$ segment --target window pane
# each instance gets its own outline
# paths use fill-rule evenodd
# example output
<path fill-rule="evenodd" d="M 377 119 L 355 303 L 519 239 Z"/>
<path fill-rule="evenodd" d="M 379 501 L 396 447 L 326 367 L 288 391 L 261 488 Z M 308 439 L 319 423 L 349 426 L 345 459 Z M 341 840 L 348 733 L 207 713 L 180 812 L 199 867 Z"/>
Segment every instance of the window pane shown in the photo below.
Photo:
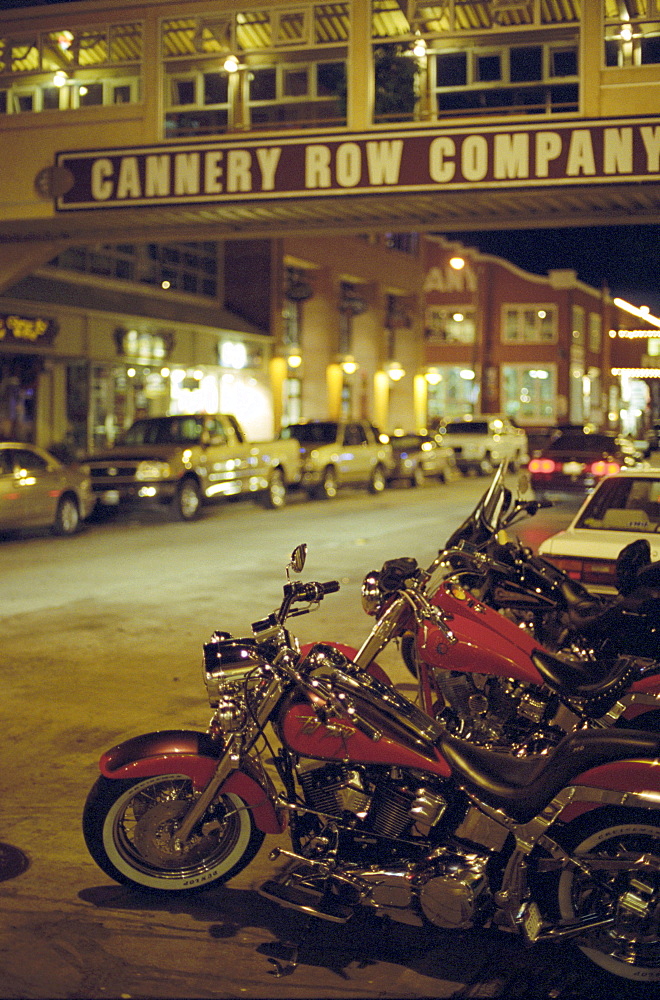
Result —
<path fill-rule="evenodd" d="M 463 86 L 467 84 L 467 54 L 464 52 L 441 55 L 436 57 L 436 68 L 437 82 L 438 86 Z"/>
<path fill-rule="evenodd" d="M 578 58 L 576 49 L 568 50 L 553 50 L 551 53 L 551 75 L 556 77 L 571 76 L 577 75 L 578 71 Z"/>
<path fill-rule="evenodd" d="M 306 96 L 308 92 L 308 77 L 307 68 L 292 70 L 285 69 L 283 75 L 283 96 L 293 97 Z"/>
<path fill-rule="evenodd" d="M 208 73 L 204 75 L 204 104 L 211 104 L 226 103 L 228 99 L 228 78 L 226 74 L 218 73 Z"/>
<path fill-rule="evenodd" d="M 80 106 L 94 106 L 103 104 L 103 85 L 99 83 L 97 84 L 89 84 L 79 90 L 79 100 Z"/>
<path fill-rule="evenodd" d="M 501 59 L 499 54 L 486 55 L 478 56 L 476 61 L 477 79 L 482 82 L 489 82 L 501 80 Z"/>
<path fill-rule="evenodd" d="M 333 62 L 331 63 L 321 63 L 316 65 L 316 83 L 318 96 L 326 96 L 337 95 L 344 91 L 345 87 L 345 64 L 342 62 Z"/>
<path fill-rule="evenodd" d="M 528 47 L 513 47 L 510 52 L 510 81 L 515 82 L 542 80 L 542 48 L 538 46 L 530 46 Z"/>
<path fill-rule="evenodd" d="M 256 69 L 251 73 L 252 78 L 250 81 L 250 98 L 253 100 L 273 100 L 277 97 L 276 88 L 276 72 L 274 68 L 269 68 L 265 69 Z"/>
<path fill-rule="evenodd" d="M 172 80 L 172 103 L 175 105 L 183 105 L 195 103 L 195 82 L 191 79 L 183 80 Z"/>

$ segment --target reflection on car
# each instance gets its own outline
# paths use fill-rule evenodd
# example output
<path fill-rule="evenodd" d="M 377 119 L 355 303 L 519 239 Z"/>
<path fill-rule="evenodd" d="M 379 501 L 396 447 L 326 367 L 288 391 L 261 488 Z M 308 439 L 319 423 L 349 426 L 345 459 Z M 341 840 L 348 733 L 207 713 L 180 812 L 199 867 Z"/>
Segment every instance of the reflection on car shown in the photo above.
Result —
<path fill-rule="evenodd" d="M 437 477 L 443 482 L 460 477 L 453 448 L 443 444 L 439 437 L 427 434 L 409 433 L 399 433 L 395 431 L 390 438 L 394 460 L 394 465 L 388 476 L 389 481 L 400 481 L 407 482 L 412 486 L 422 485 L 427 477 Z"/>
<path fill-rule="evenodd" d="M 56 534 L 70 535 L 76 532 L 82 520 L 90 514 L 94 506 L 89 469 L 83 465 L 65 465 L 44 449 L 22 442 L 0 441 L 0 531 L 31 527 L 49 526 Z"/>
<path fill-rule="evenodd" d="M 544 540 L 539 547 L 539 553 L 574 579 L 578 580 L 594 592 L 615 593 L 615 560 L 625 546 L 639 538 L 649 540 L 652 561 L 660 560 L 660 468 L 643 470 L 626 470 L 604 479 L 582 505 L 573 520 L 566 529 Z"/>
<path fill-rule="evenodd" d="M 542 450 L 535 452 L 528 464 L 532 489 L 541 496 L 549 496 L 565 494 L 584 494 L 590 492 L 605 476 L 615 474 L 627 467 L 635 467 L 641 465 L 641 457 L 630 440 L 614 433 L 597 431 L 592 433 L 582 429 L 573 428 L 566 430 L 559 430 Z"/>

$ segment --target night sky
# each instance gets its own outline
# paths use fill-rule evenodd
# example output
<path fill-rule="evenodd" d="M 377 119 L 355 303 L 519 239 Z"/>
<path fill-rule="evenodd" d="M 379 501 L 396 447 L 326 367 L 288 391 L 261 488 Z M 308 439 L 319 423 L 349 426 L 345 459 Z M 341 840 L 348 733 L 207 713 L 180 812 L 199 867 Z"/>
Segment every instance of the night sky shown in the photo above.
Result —
<path fill-rule="evenodd" d="M 580 280 L 595 288 L 608 287 L 613 296 L 621 296 L 636 305 L 648 305 L 656 315 L 660 315 L 660 226 L 634 224 L 608 227 L 583 227 L 571 229 L 537 229 L 482 232 L 444 233 L 448 238 L 457 240 L 465 246 L 473 246 L 484 252 L 500 256 L 530 272 L 545 275 L 550 268 L 574 268 Z"/>

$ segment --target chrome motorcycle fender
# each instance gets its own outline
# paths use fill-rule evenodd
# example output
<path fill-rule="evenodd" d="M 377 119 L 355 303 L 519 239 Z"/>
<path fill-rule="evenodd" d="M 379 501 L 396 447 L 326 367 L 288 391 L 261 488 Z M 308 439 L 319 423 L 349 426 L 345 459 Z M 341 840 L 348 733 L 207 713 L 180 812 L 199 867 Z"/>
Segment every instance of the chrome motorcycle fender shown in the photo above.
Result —
<path fill-rule="evenodd" d="M 562 822 L 569 822 L 586 812 L 605 806 L 619 805 L 631 808 L 639 808 L 660 811 L 660 761 L 626 759 L 598 765 L 577 776 L 571 783 L 571 801 L 561 810 L 559 817 Z"/>
<path fill-rule="evenodd" d="M 148 777 L 160 774 L 181 774 L 191 779 L 195 791 L 202 791 L 214 775 L 224 749 L 205 733 L 194 731 L 169 730 L 154 732 L 131 738 L 105 752 L 98 763 L 104 777 L 116 780 Z M 276 794 L 268 777 L 244 758 L 241 762 L 241 769 L 233 771 L 222 785 L 222 792 L 238 794 L 251 809 L 256 825 L 265 833 L 280 834 L 287 826 L 287 813 L 274 807 Z"/>

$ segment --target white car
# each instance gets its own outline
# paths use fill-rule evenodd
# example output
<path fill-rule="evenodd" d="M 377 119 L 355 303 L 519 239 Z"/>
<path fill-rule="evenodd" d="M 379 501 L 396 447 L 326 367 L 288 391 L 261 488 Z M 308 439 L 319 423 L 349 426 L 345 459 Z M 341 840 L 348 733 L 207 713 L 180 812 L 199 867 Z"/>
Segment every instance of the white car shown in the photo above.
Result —
<path fill-rule="evenodd" d="M 483 415 L 471 414 L 442 424 L 438 429 L 442 436 L 442 443 L 453 447 L 458 468 L 463 472 L 475 471 L 481 474 L 491 474 L 503 459 L 507 459 L 513 470 L 528 462 L 528 439 L 525 431 L 514 424 L 506 415 L 494 414 Z"/>
<path fill-rule="evenodd" d="M 586 499 L 570 524 L 566 529 L 545 539 L 539 547 L 539 554 L 573 578 L 580 581 L 593 593 L 616 594 L 615 577 L 617 556 L 625 546 L 639 538 L 647 539 L 650 545 L 652 562 L 660 559 L 660 469 L 624 470 L 617 474 L 606 477 Z"/>

